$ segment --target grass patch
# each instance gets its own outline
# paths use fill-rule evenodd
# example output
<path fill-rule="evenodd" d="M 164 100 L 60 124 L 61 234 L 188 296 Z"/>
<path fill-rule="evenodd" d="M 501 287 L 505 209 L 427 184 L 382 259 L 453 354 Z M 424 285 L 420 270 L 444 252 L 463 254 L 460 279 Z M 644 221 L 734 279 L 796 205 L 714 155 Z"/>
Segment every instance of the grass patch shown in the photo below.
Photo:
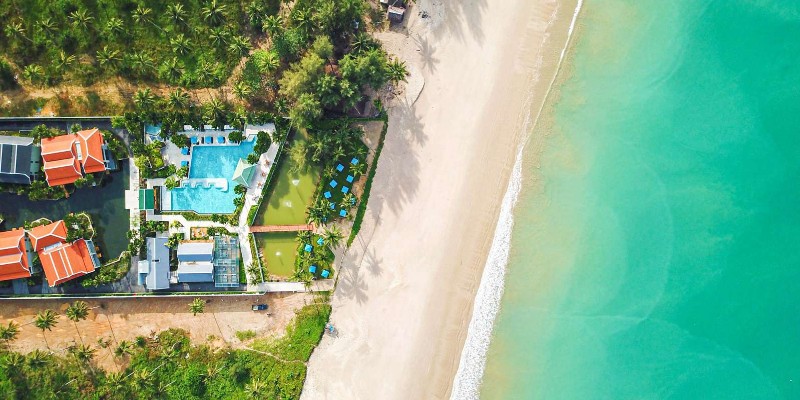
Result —
<path fill-rule="evenodd" d="M 365 184 L 359 205 L 356 214 L 350 234 L 347 241 L 348 248 L 352 243 L 360 230 L 361 225 L 365 214 L 373 180 L 376 173 L 379 157 L 383 148 L 388 127 L 388 118 L 384 113 L 384 124 L 372 164 L 369 170 L 367 180 Z"/>
<path fill-rule="evenodd" d="M 243 331 L 237 331 L 235 334 L 238 339 L 243 342 L 253 338 L 257 335 L 256 334 L 253 330 L 245 330 Z"/>
<path fill-rule="evenodd" d="M 326 303 L 319 303 L 306 306 L 297 312 L 295 319 L 287 328 L 286 333 L 282 338 L 258 340 L 251 346 L 256 350 L 263 351 L 274 355 L 284 360 L 306 362 L 317 345 L 318 345 L 331 312 L 331 306 Z"/>

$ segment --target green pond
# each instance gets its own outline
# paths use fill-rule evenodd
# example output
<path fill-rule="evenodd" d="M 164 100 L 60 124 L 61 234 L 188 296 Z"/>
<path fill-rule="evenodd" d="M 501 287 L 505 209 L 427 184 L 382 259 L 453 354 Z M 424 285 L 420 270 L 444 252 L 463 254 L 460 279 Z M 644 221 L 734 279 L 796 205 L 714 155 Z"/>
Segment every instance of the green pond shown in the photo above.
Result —
<path fill-rule="evenodd" d="M 127 247 L 128 241 L 126 234 L 129 229 L 129 213 L 124 206 L 124 193 L 129 183 L 128 160 L 121 162 L 121 171 L 112 173 L 105 181 L 102 187 L 88 187 L 76 190 L 69 198 L 55 201 L 30 201 L 27 197 L 9 193 L 0 193 L 0 213 L 5 219 L 2 229 L 6 230 L 22 226 L 25 221 L 32 221 L 42 217 L 54 220 L 61 219 L 70 212 L 86 212 L 91 215 L 95 227 L 98 232 L 98 236 L 95 240 L 101 248 L 104 260 L 116 258 Z"/>
<path fill-rule="evenodd" d="M 266 267 L 270 274 L 282 277 L 288 277 L 293 274 L 297 251 L 296 233 L 292 232 L 279 232 L 271 233 L 255 234 L 256 244 L 261 255 L 266 263 Z"/>
<path fill-rule="evenodd" d="M 319 179 L 320 173 L 318 169 L 313 167 L 303 168 L 297 172 L 293 172 L 294 163 L 289 156 L 288 149 L 284 149 L 277 173 L 273 178 L 272 188 L 268 195 L 268 201 L 263 202 L 256 218 L 255 225 L 296 225 L 306 223 L 307 217 L 306 210 L 313 200 L 313 196 Z M 305 142 L 305 138 L 299 137 L 293 143 L 300 143 Z"/>

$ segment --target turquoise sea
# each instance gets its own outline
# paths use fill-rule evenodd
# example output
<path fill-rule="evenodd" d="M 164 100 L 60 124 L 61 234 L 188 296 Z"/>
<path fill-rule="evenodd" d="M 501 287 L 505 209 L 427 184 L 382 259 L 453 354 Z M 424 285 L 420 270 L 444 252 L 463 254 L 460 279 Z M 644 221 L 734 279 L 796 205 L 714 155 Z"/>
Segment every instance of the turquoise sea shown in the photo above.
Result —
<path fill-rule="evenodd" d="M 547 135 L 540 149 L 529 146 L 523 154 L 522 187 L 516 206 L 505 290 L 495 326 L 480 394 L 485 399 L 800 399 L 800 2 L 785 0 L 586 0 L 566 66 L 534 135 Z"/>

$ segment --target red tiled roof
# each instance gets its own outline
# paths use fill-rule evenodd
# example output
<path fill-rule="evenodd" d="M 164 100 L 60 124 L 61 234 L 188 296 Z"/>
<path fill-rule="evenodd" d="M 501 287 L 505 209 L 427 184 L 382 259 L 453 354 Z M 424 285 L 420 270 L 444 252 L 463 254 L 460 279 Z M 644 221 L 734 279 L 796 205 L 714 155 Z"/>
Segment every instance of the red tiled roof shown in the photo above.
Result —
<path fill-rule="evenodd" d="M 82 160 L 81 160 L 85 173 L 89 173 L 102 172 L 106 170 L 103 160 L 103 151 L 102 146 L 104 142 L 101 132 L 96 128 L 89 130 L 84 130 L 77 132 L 80 143 Z"/>
<path fill-rule="evenodd" d="M 49 161 L 53 161 L 76 156 L 75 148 L 75 144 L 77 141 L 77 136 L 73 134 L 63 135 L 51 138 L 45 138 L 41 140 L 41 154 L 45 162 Z"/>
<path fill-rule="evenodd" d="M 44 169 L 47 181 L 50 187 L 73 183 L 82 176 L 77 158 L 67 158 L 61 160 L 46 162 L 44 164 Z"/>
<path fill-rule="evenodd" d="M 20 229 L 4 232 L 0 232 L 0 281 L 28 277 L 30 276 L 28 260 L 24 238 L 24 231 Z"/>
<path fill-rule="evenodd" d="M 30 239 L 33 246 L 34 251 L 38 252 L 47 247 L 60 243 L 66 242 L 67 232 L 63 219 L 49 224 L 32 228 L 28 233 Z"/>
<path fill-rule="evenodd" d="M 82 238 L 70 244 L 65 244 L 40 252 L 39 257 L 48 283 L 52 287 L 73 279 L 87 274 L 93 272 L 95 268 L 86 243 Z"/>

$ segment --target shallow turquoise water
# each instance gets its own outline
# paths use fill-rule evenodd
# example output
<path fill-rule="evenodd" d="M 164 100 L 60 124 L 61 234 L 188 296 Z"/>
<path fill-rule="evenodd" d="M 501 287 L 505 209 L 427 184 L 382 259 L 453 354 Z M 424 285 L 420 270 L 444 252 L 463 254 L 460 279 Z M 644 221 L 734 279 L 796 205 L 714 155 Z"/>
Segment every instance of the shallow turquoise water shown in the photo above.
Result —
<path fill-rule="evenodd" d="M 189 174 L 189 178 L 225 178 L 228 182 L 228 187 L 226 191 L 216 187 L 204 187 L 200 185 L 193 187 L 180 187 L 170 191 L 172 210 L 190 210 L 203 214 L 228 214 L 236 211 L 233 201 L 237 196 L 234 191 L 236 184 L 232 178 L 239 159 L 246 159 L 248 155 L 252 153 L 255 145 L 255 140 L 242 142 L 237 146 L 193 146 L 192 151 Z"/>
<path fill-rule="evenodd" d="M 550 133 L 540 154 L 526 153 L 525 182 L 517 207 L 505 295 L 490 349 L 481 395 L 487 399 L 800 399 L 800 210 L 800 24 L 800 3 L 774 0 L 684 1 L 637 0 L 589 0 L 584 7 L 579 38 L 571 54 L 571 65 L 549 118 L 534 134 Z"/>

